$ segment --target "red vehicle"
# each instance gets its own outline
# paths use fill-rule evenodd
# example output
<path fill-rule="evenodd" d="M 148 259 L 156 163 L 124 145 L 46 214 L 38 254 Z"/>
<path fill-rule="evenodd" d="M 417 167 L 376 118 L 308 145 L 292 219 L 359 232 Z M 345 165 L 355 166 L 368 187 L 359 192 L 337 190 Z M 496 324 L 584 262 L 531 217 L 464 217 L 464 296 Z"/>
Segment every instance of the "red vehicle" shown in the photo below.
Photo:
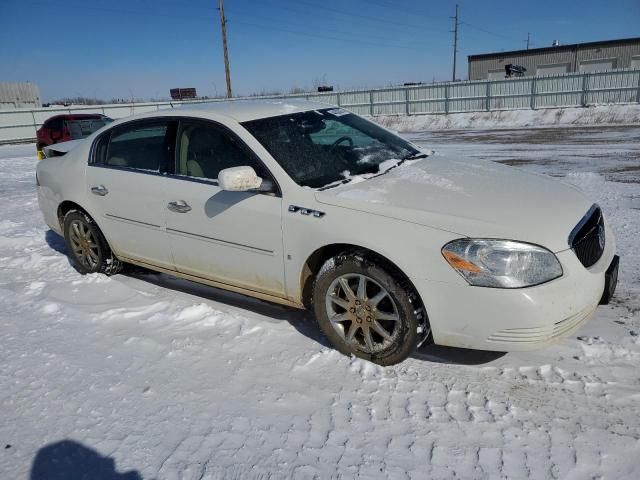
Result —
<path fill-rule="evenodd" d="M 37 143 L 38 157 L 42 159 L 42 149 L 47 146 L 58 143 L 85 138 L 105 125 L 113 121 L 112 119 L 101 114 L 64 114 L 54 116 L 46 120 L 42 126 L 37 131 Z"/>

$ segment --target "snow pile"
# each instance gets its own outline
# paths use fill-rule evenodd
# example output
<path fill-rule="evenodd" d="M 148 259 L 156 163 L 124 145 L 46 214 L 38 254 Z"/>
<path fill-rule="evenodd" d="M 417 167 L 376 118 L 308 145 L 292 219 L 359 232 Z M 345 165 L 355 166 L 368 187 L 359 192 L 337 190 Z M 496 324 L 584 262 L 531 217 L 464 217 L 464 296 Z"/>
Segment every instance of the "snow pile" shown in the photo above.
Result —
<path fill-rule="evenodd" d="M 44 226 L 35 198 L 35 145 L 0 147 L 0 317 L 0 479 L 28 478 L 31 468 L 55 478 L 107 478 L 103 470 L 136 471 L 145 479 L 318 478 L 416 479 L 421 478 L 639 478 L 639 437 L 640 285 L 637 240 L 640 235 L 640 218 L 633 199 L 638 197 L 638 184 L 607 181 L 605 174 L 595 173 L 605 159 L 578 161 L 559 146 L 504 144 L 470 142 L 470 155 L 513 159 L 514 149 L 525 159 L 545 154 L 560 161 L 554 164 L 525 163 L 521 168 L 566 175 L 565 180 L 582 188 L 602 205 L 618 237 L 622 257 L 620 290 L 615 305 L 599 309 L 594 319 L 572 337 L 543 351 L 502 356 L 441 348 L 422 349 L 401 365 L 386 368 L 342 356 L 326 345 L 309 314 L 146 271 L 108 277 L 100 275 L 80 276 L 68 263 L 62 239 Z M 602 151 L 613 164 L 624 166 L 637 146 L 624 131 L 616 144 L 602 137 Z M 435 139 L 424 132 L 411 140 L 433 146 Z M 466 151 L 463 145 L 450 145 L 450 153 Z"/>
<path fill-rule="evenodd" d="M 581 108 L 553 108 L 533 110 L 516 110 L 481 112 L 404 116 L 390 115 L 372 117 L 375 121 L 390 129 L 402 132 L 412 132 L 424 130 L 486 128 L 512 128 L 581 125 L 619 125 L 640 124 L 640 105 L 631 104 L 629 105 L 604 105 Z"/>

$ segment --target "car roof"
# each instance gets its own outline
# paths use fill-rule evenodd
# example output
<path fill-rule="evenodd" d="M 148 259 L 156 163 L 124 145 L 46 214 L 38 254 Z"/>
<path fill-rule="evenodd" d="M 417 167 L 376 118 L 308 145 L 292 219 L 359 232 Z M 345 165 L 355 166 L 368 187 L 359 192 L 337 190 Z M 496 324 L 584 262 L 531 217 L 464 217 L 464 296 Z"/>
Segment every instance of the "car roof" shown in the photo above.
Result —
<path fill-rule="evenodd" d="M 174 114 L 187 116 L 191 115 L 196 116 L 222 115 L 232 118 L 238 122 L 242 122 L 264 118 L 319 109 L 331 108 L 333 105 L 325 103 L 296 99 L 277 100 L 273 99 L 257 99 L 255 100 L 241 100 L 217 101 L 208 103 L 192 104 L 184 104 L 171 110 Z"/>
<path fill-rule="evenodd" d="M 106 118 L 104 114 L 92 113 L 90 114 L 61 114 L 53 116 L 48 118 L 47 121 L 57 119 L 75 120 L 95 118 Z"/>

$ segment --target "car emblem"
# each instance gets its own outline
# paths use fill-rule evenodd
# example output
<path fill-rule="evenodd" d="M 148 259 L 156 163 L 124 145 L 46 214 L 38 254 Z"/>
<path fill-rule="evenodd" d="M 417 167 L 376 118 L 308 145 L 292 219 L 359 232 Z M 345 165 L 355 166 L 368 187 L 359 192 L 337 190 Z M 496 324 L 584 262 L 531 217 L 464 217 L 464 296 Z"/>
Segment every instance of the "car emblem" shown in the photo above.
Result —
<path fill-rule="evenodd" d="M 605 243 L 605 231 L 604 227 L 601 223 L 598 227 L 598 240 L 600 249 L 604 249 Z"/>

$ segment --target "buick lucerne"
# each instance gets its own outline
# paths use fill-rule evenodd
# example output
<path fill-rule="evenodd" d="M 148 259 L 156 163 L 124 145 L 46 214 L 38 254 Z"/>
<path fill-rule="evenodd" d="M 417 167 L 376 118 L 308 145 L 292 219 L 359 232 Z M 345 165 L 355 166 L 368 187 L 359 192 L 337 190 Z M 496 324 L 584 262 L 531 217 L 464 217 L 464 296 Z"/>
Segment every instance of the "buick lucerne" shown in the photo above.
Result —
<path fill-rule="evenodd" d="M 375 123 L 338 107 L 306 101 L 241 100 L 181 107 L 124 118 L 107 125 L 66 151 L 60 144 L 57 153 L 37 165 L 38 200 L 47 225 L 65 238 L 68 255 L 79 272 L 117 274 L 128 263 L 273 302 L 312 310 L 323 333 L 337 350 L 387 366 L 402 361 L 423 343 L 497 351 L 537 349 L 576 331 L 615 290 L 618 265 L 614 237 L 601 209 L 573 187 L 550 178 L 492 162 L 432 155 Z"/>

